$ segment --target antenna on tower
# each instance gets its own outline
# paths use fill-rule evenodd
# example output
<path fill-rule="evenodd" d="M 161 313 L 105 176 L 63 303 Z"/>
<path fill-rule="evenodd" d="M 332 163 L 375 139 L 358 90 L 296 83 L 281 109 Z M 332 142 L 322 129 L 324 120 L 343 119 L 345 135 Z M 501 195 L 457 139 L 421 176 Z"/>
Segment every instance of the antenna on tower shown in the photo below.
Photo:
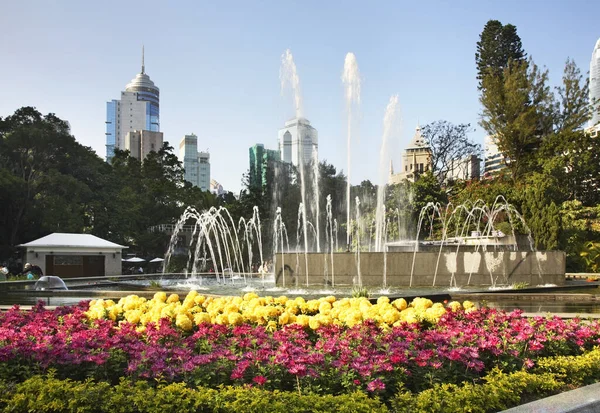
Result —
<path fill-rule="evenodd" d="M 144 44 L 142 47 L 142 65 L 141 74 L 145 74 L 144 56 Z"/>

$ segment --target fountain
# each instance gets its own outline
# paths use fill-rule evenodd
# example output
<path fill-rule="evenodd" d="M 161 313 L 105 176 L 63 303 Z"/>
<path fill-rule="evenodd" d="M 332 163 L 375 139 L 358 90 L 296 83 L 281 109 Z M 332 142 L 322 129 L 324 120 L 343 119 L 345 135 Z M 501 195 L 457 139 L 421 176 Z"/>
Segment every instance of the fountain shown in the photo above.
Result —
<path fill-rule="evenodd" d="M 295 250 L 291 250 L 281 208 L 277 206 L 273 221 L 272 251 L 274 264 L 271 282 L 280 287 L 298 286 L 301 281 L 306 287 L 376 286 L 386 289 L 390 287 L 430 287 L 456 288 L 462 286 L 492 286 L 520 282 L 532 284 L 564 284 L 565 254 L 558 251 L 540 252 L 534 250 L 531 234 L 520 214 L 501 196 L 490 206 L 479 200 L 455 206 L 429 203 L 419 213 L 414 239 L 407 241 L 407 224 L 402 222 L 400 209 L 385 211 L 386 166 L 389 152 L 388 143 L 396 127 L 398 99 L 397 94 L 391 97 L 385 111 L 381 146 L 377 204 L 375 210 L 374 243 L 369 219 L 361 216 L 361 198 L 355 197 L 355 220 L 350 220 L 350 145 L 356 133 L 356 112 L 360 99 L 360 75 L 354 53 L 348 53 L 345 59 L 342 80 L 344 84 L 347 115 L 347 149 L 348 161 L 346 199 L 346 252 L 338 252 L 338 219 L 332 214 L 332 194 L 326 194 L 325 216 L 320 220 L 319 167 L 316 148 L 312 147 L 312 168 L 304 158 L 309 155 L 303 150 L 298 163 L 301 198 L 297 213 Z M 254 251 L 258 251 L 263 264 L 263 243 L 271 241 L 263 238 L 258 210 L 255 206 L 253 216 L 247 220 L 242 218 L 236 224 L 226 208 L 214 208 L 202 213 L 188 207 L 175 227 L 164 263 L 164 270 L 168 266 L 179 231 L 192 221 L 193 231 L 185 270 L 193 277 L 199 272 L 199 264 L 211 261 L 216 281 L 225 284 L 235 276 L 247 282 L 253 278 Z M 288 49 L 282 56 L 280 75 L 282 93 L 288 84 L 293 91 L 295 116 L 300 121 L 304 115 L 298 72 L 291 53 Z M 502 214 L 507 216 L 511 234 L 502 234 L 496 227 Z M 528 245 L 519 245 L 515 227 L 527 234 Z M 397 224 L 396 238 L 390 236 L 390 219 L 395 213 Z M 325 247 L 322 252 L 320 237 L 321 223 L 325 222 Z M 360 234 L 368 234 L 369 239 L 364 243 Z M 312 191 L 307 191 L 307 184 L 312 186 Z M 303 136 L 299 132 L 298 139 L 302 142 Z"/>

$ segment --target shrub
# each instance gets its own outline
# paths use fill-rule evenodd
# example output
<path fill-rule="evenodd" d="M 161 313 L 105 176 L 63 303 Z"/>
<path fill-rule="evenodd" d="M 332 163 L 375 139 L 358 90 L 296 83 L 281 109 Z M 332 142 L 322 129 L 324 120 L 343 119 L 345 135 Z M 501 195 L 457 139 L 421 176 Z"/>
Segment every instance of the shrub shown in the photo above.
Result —
<path fill-rule="evenodd" d="M 534 374 L 524 371 L 507 374 L 496 368 L 485 379 L 486 383 L 476 384 L 466 382 L 461 385 L 447 384 L 437 384 L 433 387 L 417 394 L 401 391 L 391 399 L 391 408 L 397 412 L 426 413 L 437 412 L 462 412 L 483 413 L 503 410 L 556 392 L 563 387 L 562 383 L 556 380 L 552 374 Z"/>
<path fill-rule="evenodd" d="M 359 392 L 337 396 L 329 395 L 299 394 L 295 392 L 273 392 L 251 387 L 221 387 L 220 389 L 190 388 L 181 383 L 161 384 L 156 388 L 144 381 L 122 380 L 116 387 L 104 382 L 60 380 L 51 375 L 47 377 L 35 376 L 22 383 L 15 386 L 5 382 L 0 384 L 5 391 L 0 397 L 0 407 L 5 411 L 67 412 L 89 413 L 110 411 L 121 412 L 159 413 L 208 412 L 235 413 L 256 412 L 280 412 L 284 413 L 333 411 L 340 412 L 386 412 L 387 408 L 378 400 L 368 398 L 366 394 Z"/>

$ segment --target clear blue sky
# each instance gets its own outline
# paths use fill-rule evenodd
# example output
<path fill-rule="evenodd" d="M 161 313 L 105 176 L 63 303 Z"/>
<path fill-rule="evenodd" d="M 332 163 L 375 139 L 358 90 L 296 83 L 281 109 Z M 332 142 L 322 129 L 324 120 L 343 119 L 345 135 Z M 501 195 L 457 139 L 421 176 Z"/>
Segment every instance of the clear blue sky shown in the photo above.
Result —
<path fill-rule="evenodd" d="M 548 67 L 552 83 L 559 83 L 566 58 L 571 56 L 586 74 L 594 45 L 600 34 L 600 2 L 594 0 L 412 1 L 135 1 L 0 1 L 0 116 L 10 115 L 20 106 L 33 105 L 43 113 L 53 112 L 70 123 L 75 138 L 105 158 L 105 102 L 115 99 L 140 69 L 142 43 L 146 51 L 146 71 L 161 90 L 161 128 L 167 141 L 176 148 L 183 134 L 196 133 L 200 148 L 211 151 L 211 175 L 229 190 L 240 191 L 242 174 L 248 169 L 248 147 L 259 142 L 276 149 L 277 131 L 294 112 L 291 97 L 281 97 L 279 78 L 280 56 L 288 48 L 292 51 L 299 73 L 306 116 L 319 131 L 319 157 L 346 171 L 345 108 L 341 75 L 346 52 L 355 52 L 363 80 L 359 138 L 352 145 L 352 183 L 367 179 L 377 182 L 379 150 L 385 108 L 391 95 L 399 94 L 401 133 L 392 138 L 392 158 L 397 169 L 400 165 L 400 152 L 412 136 L 417 122 L 424 124 L 441 118 L 456 123 L 470 123 L 477 129 L 470 136 L 482 144 L 484 133 L 477 124 L 480 112 L 474 56 L 480 32 L 489 18 L 516 25 L 525 49 L 538 65 Z"/>

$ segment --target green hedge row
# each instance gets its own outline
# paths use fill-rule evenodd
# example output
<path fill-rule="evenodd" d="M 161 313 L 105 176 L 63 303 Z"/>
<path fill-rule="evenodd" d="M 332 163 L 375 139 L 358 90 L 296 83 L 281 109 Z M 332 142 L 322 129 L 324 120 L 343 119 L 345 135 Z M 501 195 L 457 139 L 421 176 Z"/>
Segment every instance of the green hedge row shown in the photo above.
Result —
<path fill-rule="evenodd" d="M 104 382 L 60 380 L 52 376 L 36 376 L 18 384 L 0 381 L 0 411 L 7 412 L 33 411 L 38 412 L 146 412 L 150 413 L 187 412 L 218 412 L 222 413 L 269 412 L 291 413 L 296 412 L 404 412 L 419 413 L 442 412 L 465 412 L 480 413 L 495 412 L 579 386 L 600 381 L 600 350 L 596 349 L 581 356 L 573 357 L 553 357 L 539 360 L 534 368 L 505 375 L 498 367 L 484 378 L 484 384 L 465 383 L 461 385 L 437 384 L 432 388 L 416 394 L 400 389 L 387 406 L 361 392 L 343 395 L 326 395 L 300 394 L 293 392 L 266 391 L 256 387 L 222 387 L 218 389 L 199 388 L 191 389 L 181 383 L 159 384 L 123 379 L 116 387 Z"/>
<path fill-rule="evenodd" d="M 525 370 L 508 374 L 504 373 L 498 368 L 494 369 L 484 379 L 485 383 L 480 384 L 464 383 L 459 386 L 451 384 L 438 384 L 431 388 L 416 394 L 405 391 L 401 391 L 391 399 L 391 409 L 396 412 L 426 413 L 433 412 L 460 412 L 481 413 L 496 412 L 512 407 L 578 387 L 600 381 L 600 349 L 597 348 L 580 356 L 559 356 L 538 359 L 535 367 L 528 371 Z"/>
<path fill-rule="evenodd" d="M 221 413 L 270 412 L 290 413 L 295 412 L 388 412 L 387 408 L 377 399 L 370 399 L 366 394 L 358 392 L 345 395 L 302 395 L 292 392 L 272 392 L 256 388 L 242 387 L 223 387 L 219 389 L 209 389 L 205 388 L 191 389 L 179 382 L 155 387 L 144 381 L 132 382 L 126 379 L 114 387 L 105 382 L 61 380 L 51 377 L 36 376 L 14 386 L 0 382 L 0 409 L 5 412 L 74 412 L 81 413 L 104 412 L 176 413 L 191 412 L 217 412 Z"/>

